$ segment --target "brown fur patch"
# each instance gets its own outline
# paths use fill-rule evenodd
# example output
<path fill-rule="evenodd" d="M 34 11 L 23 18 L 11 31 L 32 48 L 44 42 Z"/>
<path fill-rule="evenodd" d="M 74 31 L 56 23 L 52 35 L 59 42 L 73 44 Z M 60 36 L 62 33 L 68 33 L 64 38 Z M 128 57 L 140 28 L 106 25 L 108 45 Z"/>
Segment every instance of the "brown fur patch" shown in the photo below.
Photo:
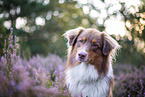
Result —
<path fill-rule="evenodd" d="M 86 37 L 84 37 L 82 39 L 84 43 L 86 41 Z"/>
<path fill-rule="evenodd" d="M 99 72 L 100 76 L 102 75 L 106 75 L 106 74 L 108 70 L 109 63 L 107 61 L 108 56 L 103 56 L 103 55 L 100 49 L 96 49 L 98 50 L 95 50 L 95 54 L 94 51 L 89 51 L 89 53 L 88 57 L 89 55 L 88 59 L 88 63 L 92 65 L 94 65 L 98 72 Z"/>
<path fill-rule="evenodd" d="M 92 43 L 96 43 L 97 42 L 94 38 L 92 41 Z"/>

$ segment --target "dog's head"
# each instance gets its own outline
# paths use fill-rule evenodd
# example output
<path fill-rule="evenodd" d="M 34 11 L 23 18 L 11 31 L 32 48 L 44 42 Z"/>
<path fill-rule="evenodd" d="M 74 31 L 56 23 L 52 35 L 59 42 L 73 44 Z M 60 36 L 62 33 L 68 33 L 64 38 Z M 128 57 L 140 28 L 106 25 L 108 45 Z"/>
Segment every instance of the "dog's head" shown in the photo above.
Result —
<path fill-rule="evenodd" d="M 85 29 L 81 27 L 75 29 L 67 31 L 64 35 L 68 40 L 68 49 L 69 47 L 68 53 L 70 58 L 70 62 L 72 59 L 72 61 L 85 62 L 96 66 L 96 68 L 101 67 L 104 61 L 107 60 L 108 56 L 111 55 L 115 54 L 116 49 L 120 48 L 120 45 L 111 37 L 107 34 L 103 32 L 99 32 L 98 30 L 94 29 Z"/>

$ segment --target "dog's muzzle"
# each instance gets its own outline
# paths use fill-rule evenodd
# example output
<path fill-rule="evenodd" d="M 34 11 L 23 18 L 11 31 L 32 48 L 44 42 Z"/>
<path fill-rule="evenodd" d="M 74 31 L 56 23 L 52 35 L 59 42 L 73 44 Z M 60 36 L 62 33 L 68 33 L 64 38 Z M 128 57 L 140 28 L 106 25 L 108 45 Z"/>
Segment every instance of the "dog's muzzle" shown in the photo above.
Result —
<path fill-rule="evenodd" d="M 88 57 L 88 52 L 84 51 L 86 50 L 82 50 L 78 52 L 76 56 L 76 60 L 80 61 L 81 62 L 86 62 Z"/>

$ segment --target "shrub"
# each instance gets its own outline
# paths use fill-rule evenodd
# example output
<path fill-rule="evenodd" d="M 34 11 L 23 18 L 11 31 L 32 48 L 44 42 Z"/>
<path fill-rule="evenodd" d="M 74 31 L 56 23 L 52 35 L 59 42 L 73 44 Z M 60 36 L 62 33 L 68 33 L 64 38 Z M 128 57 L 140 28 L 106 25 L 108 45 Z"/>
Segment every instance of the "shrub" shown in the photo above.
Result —
<path fill-rule="evenodd" d="M 118 75 L 120 76 L 116 78 L 115 82 L 114 93 L 114 97 L 145 97 L 145 74 L 144 76 L 145 72 L 145 66 L 141 66 L 143 67 L 141 69 L 137 69 L 136 67 L 133 68 L 132 73 Z"/>
<path fill-rule="evenodd" d="M 16 35 L 14 38 L 14 42 L 13 39 L 12 30 L 11 28 L 11 33 L 9 37 L 8 41 L 5 41 L 5 47 L 3 51 L 4 54 L 5 55 L 0 58 L 0 97 L 67 97 L 71 95 L 68 93 L 64 83 L 64 75 L 65 61 L 56 55 L 50 54 L 45 58 L 41 56 L 38 55 L 35 57 L 30 58 L 28 62 L 26 59 L 21 59 L 17 53 L 17 47 L 16 49 L 17 44 Z M 7 47 L 6 42 L 10 42 L 9 43 Z"/>

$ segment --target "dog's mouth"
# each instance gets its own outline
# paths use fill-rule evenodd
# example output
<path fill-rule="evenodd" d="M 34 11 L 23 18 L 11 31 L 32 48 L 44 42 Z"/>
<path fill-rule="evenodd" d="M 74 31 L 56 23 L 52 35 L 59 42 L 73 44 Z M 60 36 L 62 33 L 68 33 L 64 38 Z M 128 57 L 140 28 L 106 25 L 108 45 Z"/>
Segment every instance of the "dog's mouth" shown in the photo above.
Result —
<path fill-rule="evenodd" d="M 81 62 L 88 62 L 86 61 L 88 60 L 84 59 L 79 58 L 78 61 Z"/>

